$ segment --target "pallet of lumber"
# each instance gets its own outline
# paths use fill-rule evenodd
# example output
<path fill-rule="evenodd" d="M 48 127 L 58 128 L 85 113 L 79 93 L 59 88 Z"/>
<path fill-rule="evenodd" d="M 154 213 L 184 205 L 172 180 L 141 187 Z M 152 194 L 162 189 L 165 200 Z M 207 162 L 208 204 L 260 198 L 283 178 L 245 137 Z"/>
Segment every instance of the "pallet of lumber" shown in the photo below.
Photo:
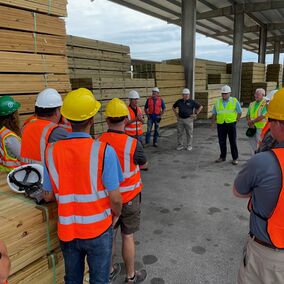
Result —
<path fill-rule="evenodd" d="M 231 85 L 231 74 L 209 74 L 207 75 L 208 80 L 208 84 L 216 84 Z"/>
<path fill-rule="evenodd" d="M 200 59 L 197 59 L 196 62 L 203 63 L 205 66 L 205 70 L 206 74 L 226 74 L 227 72 L 227 66 L 225 62 L 216 61 Z"/>
<path fill-rule="evenodd" d="M 70 71 L 71 78 L 94 78 L 98 79 L 103 78 L 130 78 L 131 66 L 130 50 L 128 46 L 116 44 L 85 38 L 72 36 L 68 36 L 67 41 L 68 46 L 67 47 L 68 62 Z"/>
<path fill-rule="evenodd" d="M 268 64 L 267 66 L 266 77 L 266 81 L 269 82 L 275 82 L 277 83 L 277 87 L 282 87 L 283 81 L 282 83 L 283 75 L 283 68 L 282 64 Z"/>

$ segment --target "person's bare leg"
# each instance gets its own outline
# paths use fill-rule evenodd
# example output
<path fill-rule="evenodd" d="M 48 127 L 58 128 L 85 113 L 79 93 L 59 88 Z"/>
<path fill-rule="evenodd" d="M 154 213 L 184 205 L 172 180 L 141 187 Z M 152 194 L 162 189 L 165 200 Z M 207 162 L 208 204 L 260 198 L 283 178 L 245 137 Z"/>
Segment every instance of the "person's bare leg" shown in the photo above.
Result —
<path fill-rule="evenodd" d="M 128 277 L 132 278 L 135 274 L 135 251 L 134 234 L 127 234 L 127 235 L 122 233 L 122 256 L 125 264 L 127 276 Z"/>

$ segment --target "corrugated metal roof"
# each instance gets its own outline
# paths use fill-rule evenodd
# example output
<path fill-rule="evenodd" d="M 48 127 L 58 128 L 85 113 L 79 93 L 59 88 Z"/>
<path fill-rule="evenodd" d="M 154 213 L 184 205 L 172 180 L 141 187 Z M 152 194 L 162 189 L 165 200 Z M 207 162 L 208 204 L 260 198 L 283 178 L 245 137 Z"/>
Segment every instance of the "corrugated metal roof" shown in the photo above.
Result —
<path fill-rule="evenodd" d="M 245 30 L 243 48 L 256 53 L 258 52 L 259 30 L 262 25 L 267 25 L 267 53 L 273 53 L 274 40 L 282 43 L 280 52 L 284 52 L 284 0 L 201 0 L 197 0 L 197 24 L 196 28 L 199 33 L 222 41 L 232 45 L 233 41 L 234 11 L 234 7 L 243 7 L 245 14 Z M 181 0 L 108 0 L 116 3 L 155 17 L 176 25 L 181 25 Z"/>

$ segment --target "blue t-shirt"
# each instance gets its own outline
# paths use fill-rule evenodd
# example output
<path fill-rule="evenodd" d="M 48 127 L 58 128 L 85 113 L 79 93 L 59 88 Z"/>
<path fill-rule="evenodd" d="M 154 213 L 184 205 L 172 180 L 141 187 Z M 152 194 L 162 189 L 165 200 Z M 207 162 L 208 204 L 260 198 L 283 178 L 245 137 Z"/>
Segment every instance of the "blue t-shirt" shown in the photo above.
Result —
<path fill-rule="evenodd" d="M 122 171 L 118 158 L 114 149 L 109 145 L 107 145 L 105 153 L 104 166 L 102 178 L 103 184 L 108 192 L 117 189 L 122 181 L 124 180 Z M 53 189 L 51 183 L 49 174 L 45 164 L 44 165 L 44 174 L 43 189 L 46 191 L 51 192 Z M 83 132 L 73 132 L 68 134 L 67 139 L 70 138 L 87 138 L 92 137 L 88 134 Z"/>
<path fill-rule="evenodd" d="M 236 108 L 236 112 L 238 113 L 242 113 L 242 109 L 240 104 L 238 100 L 237 99 Z M 224 100 L 223 98 L 222 102 L 224 107 L 225 108 L 228 103 L 232 98 L 230 96 L 228 100 Z M 215 116 L 217 114 L 215 106 L 215 104 L 212 111 L 212 112 Z"/>

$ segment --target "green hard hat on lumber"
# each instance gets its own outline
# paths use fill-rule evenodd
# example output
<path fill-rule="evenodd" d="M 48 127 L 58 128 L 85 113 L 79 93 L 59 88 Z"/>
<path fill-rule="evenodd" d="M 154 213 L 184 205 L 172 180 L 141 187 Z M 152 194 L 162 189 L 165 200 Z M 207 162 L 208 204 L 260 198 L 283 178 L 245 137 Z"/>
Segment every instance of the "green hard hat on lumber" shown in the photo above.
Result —
<path fill-rule="evenodd" d="M 12 97 L 8 96 L 1 96 L 0 99 L 0 116 L 6 116 L 13 113 L 20 108 L 21 104 L 13 99 Z"/>

